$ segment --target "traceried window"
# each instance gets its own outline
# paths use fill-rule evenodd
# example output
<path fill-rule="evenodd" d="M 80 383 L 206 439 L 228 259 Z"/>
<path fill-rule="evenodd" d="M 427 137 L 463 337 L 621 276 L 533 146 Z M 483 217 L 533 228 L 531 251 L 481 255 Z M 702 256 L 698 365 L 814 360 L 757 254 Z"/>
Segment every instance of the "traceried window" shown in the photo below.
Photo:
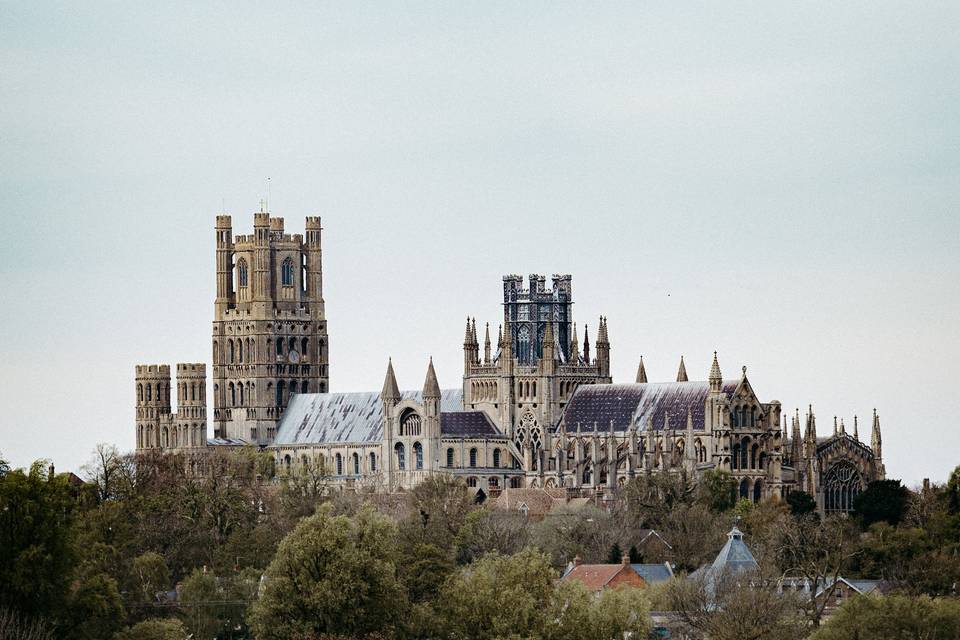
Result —
<path fill-rule="evenodd" d="M 282 285 L 285 286 L 293 286 L 294 282 L 294 264 L 292 258 L 286 258 L 283 262 L 281 267 Z"/>
<path fill-rule="evenodd" d="M 238 286 L 242 288 L 248 286 L 248 268 L 246 260 L 241 258 L 237 263 L 237 276 Z"/>
<path fill-rule="evenodd" d="M 419 436 L 421 433 L 421 418 L 415 411 L 409 411 L 402 417 L 400 428 L 400 436 Z"/>
<path fill-rule="evenodd" d="M 415 469 L 419 470 L 423 469 L 423 448 L 420 442 L 415 442 L 413 446 L 415 457 Z"/>
<path fill-rule="evenodd" d="M 863 484 L 859 473 L 854 464 L 847 460 L 843 460 L 833 465 L 827 473 L 823 483 L 824 507 L 825 512 L 847 512 L 852 510 L 854 500 L 863 490 Z"/>
<path fill-rule="evenodd" d="M 520 327 L 517 333 L 517 358 L 522 363 L 529 363 L 531 356 L 531 339 L 529 327 L 525 325 Z"/>
<path fill-rule="evenodd" d="M 398 470 L 405 470 L 405 449 L 403 443 L 397 443 L 395 446 L 395 453 L 397 464 Z"/>

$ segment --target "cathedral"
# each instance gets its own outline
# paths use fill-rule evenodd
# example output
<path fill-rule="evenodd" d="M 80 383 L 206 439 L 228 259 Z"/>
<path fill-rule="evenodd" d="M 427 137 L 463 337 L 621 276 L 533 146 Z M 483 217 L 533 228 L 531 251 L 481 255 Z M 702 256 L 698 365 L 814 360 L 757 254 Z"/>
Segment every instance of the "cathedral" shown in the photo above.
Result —
<path fill-rule="evenodd" d="M 484 324 L 482 347 L 475 319 L 467 318 L 464 330 L 462 387 L 441 390 L 432 360 L 427 365 L 422 389 L 400 391 L 392 361 L 388 361 L 381 391 L 329 393 L 328 336 L 324 312 L 320 218 L 307 217 L 304 234 L 285 234 L 283 220 L 262 211 L 254 215 L 254 234 L 233 236 L 231 216 L 218 216 L 215 227 L 217 276 L 212 342 L 214 438 L 206 438 L 206 366 L 202 363 L 177 364 L 177 411 L 171 411 L 169 365 L 136 366 L 136 449 L 201 453 L 212 446 L 259 446 L 272 452 L 281 473 L 295 473 L 303 464 L 321 465 L 332 482 L 347 488 L 389 492 L 411 488 L 431 474 L 450 474 L 486 496 L 507 487 L 565 488 L 573 494 L 609 496 L 638 473 L 683 473 L 694 479 L 713 468 L 727 471 L 736 479 L 738 496 L 754 501 L 802 490 L 814 496 L 822 512 L 849 511 L 853 500 L 871 481 L 884 478 L 879 417 L 873 411 L 869 444 L 860 439 L 858 418 L 854 416 L 852 433 L 835 417 L 832 433 L 820 437 L 813 408 L 788 416 L 778 400 L 762 400 L 743 367 L 737 376 L 724 378 L 715 352 L 705 381 L 690 380 L 681 356 L 676 381 L 648 382 L 642 357 L 633 383 L 614 383 L 610 375 L 611 345 L 605 316 L 596 323 L 592 349 L 588 325 L 580 331 L 574 321 L 571 275 L 531 276 L 507 275 L 502 278 L 503 315 L 493 338 L 490 324 Z"/>

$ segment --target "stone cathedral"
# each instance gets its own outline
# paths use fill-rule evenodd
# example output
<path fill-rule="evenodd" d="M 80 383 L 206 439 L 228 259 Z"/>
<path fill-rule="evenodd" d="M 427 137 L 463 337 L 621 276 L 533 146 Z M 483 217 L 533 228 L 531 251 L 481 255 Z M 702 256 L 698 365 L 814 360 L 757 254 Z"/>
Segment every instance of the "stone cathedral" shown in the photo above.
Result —
<path fill-rule="evenodd" d="M 739 375 L 725 379 L 715 352 L 705 380 L 690 380 L 682 356 L 675 381 L 650 383 L 641 357 L 634 383 L 614 383 L 610 375 L 611 345 L 605 316 L 596 322 L 592 348 L 587 324 L 580 331 L 574 319 L 571 275 L 531 276 L 507 275 L 502 278 L 502 315 L 493 334 L 489 323 L 482 325 L 482 345 L 475 320 L 468 317 L 464 327 L 462 387 L 441 390 L 432 361 L 427 364 L 422 388 L 403 391 L 398 384 L 393 362 L 388 362 L 381 391 L 329 393 L 328 336 L 324 312 L 320 218 L 307 217 L 304 235 L 285 233 L 283 220 L 262 211 L 254 215 L 253 234 L 233 236 L 230 215 L 216 217 L 217 296 L 214 305 L 212 378 L 214 438 L 206 438 L 206 369 L 204 363 L 177 364 L 177 411 L 171 410 L 169 365 L 136 366 L 136 449 L 203 453 L 203 447 L 256 445 L 272 451 L 281 473 L 295 473 L 301 466 L 322 464 L 331 481 L 346 488 L 380 491 L 407 490 L 431 474 L 452 474 L 486 495 L 508 487 L 566 488 L 570 493 L 608 495 L 640 473 L 682 473 L 694 478 L 710 469 L 723 469 L 736 477 L 738 496 L 756 501 L 802 489 L 815 497 L 822 511 L 845 511 L 870 481 L 884 478 L 879 417 L 874 409 L 868 442 L 861 441 L 859 419 L 854 415 L 851 429 L 835 417 L 832 432 L 819 436 L 813 407 L 788 415 L 778 400 L 764 400 L 742 366 Z"/>

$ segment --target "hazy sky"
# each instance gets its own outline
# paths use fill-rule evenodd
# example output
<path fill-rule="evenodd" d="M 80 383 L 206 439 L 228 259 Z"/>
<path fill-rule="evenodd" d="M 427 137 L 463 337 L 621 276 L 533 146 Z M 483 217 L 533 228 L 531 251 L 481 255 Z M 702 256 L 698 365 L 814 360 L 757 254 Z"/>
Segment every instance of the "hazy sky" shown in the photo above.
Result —
<path fill-rule="evenodd" d="M 463 318 L 497 322 L 503 273 L 572 273 L 578 325 L 608 315 L 614 380 L 632 381 L 641 352 L 652 380 L 673 380 L 682 353 L 692 378 L 705 379 L 714 348 L 726 377 L 735 377 L 744 363 L 762 400 L 780 400 L 788 411 L 813 403 L 821 434 L 832 429 L 832 416 L 861 416 L 866 437 L 873 406 L 881 413 L 887 474 L 913 484 L 926 477 L 941 481 L 960 460 L 960 429 L 955 423 L 960 355 L 960 4 L 956 3 L 777 3 L 753 3 L 302 3 L 3 3 L 0 7 L 0 272 L 4 313 L 0 346 L 0 452 L 17 465 L 51 457 L 60 469 L 78 469 L 98 441 L 134 446 L 134 364 L 209 360 L 214 292 L 214 217 L 223 205 L 234 216 L 235 233 L 249 233 L 267 175 L 272 178 L 270 209 L 298 233 L 305 215 L 323 215 L 325 288 L 331 343 L 332 390 L 379 390 L 390 354 L 402 388 L 420 388 L 430 354 L 445 388 L 461 381 Z"/>

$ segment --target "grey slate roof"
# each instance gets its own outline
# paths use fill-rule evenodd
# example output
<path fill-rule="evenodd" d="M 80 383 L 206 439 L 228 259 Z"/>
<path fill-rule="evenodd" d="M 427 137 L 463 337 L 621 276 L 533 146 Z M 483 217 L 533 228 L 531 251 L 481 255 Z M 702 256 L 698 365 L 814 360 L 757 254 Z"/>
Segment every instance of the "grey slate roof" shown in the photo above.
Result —
<path fill-rule="evenodd" d="M 506 436 L 499 432 L 483 411 L 458 411 L 456 412 L 444 412 L 440 414 L 441 435 L 445 435 L 461 437 L 475 437 Z"/>
<path fill-rule="evenodd" d="M 703 430 L 705 403 L 709 393 L 709 383 L 705 381 L 684 382 L 609 384 L 582 385 L 577 388 L 566 408 L 562 418 L 568 433 L 576 432 L 579 424 L 580 431 L 608 431 L 612 420 L 615 431 L 627 431 L 632 422 L 639 431 L 647 428 L 648 420 L 652 418 L 653 430 L 663 429 L 666 416 L 669 415 L 670 428 L 685 429 L 688 407 L 691 411 L 695 430 Z M 723 380 L 721 388 L 728 398 L 732 396 L 741 380 Z"/>
<path fill-rule="evenodd" d="M 355 443 L 378 441 L 382 439 L 383 407 L 379 392 L 353 392 L 345 393 L 296 394 L 292 396 L 280 422 L 274 442 L 275 446 L 294 444 Z M 441 413 L 462 411 L 462 389 L 441 390 Z M 412 400 L 422 404 L 422 391 L 401 391 L 401 400 Z"/>
<path fill-rule="evenodd" d="M 649 584 L 652 584 L 668 580 L 674 575 L 668 564 L 663 564 L 631 564 L 632 569 Z"/>
<path fill-rule="evenodd" d="M 726 571 L 734 574 L 757 569 L 758 565 L 752 553 L 743 541 L 743 533 L 735 525 L 728 535 L 728 540 L 717 556 L 707 573 L 718 577 Z"/>

